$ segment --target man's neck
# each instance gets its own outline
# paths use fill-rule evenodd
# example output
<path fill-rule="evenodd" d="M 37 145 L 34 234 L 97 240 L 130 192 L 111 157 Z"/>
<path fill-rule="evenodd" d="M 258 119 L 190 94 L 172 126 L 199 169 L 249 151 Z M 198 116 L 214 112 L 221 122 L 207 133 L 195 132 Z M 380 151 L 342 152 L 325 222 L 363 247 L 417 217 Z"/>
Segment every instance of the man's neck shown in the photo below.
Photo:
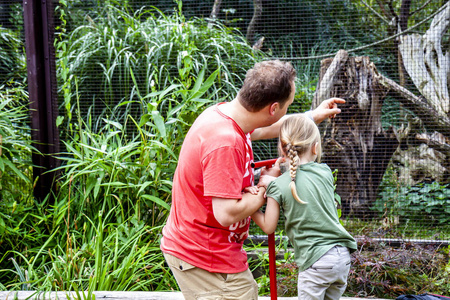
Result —
<path fill-rule="evenodd" d="M 219 110 L 226 115 L 235 121 L 243 131 L 246 134 L 250 132 L 259 127 L 259 118 L 258 113 L 254 113 L 250 112 L 241 105 L 237 98 L 236 98 L 230 102 L 228 102 L 219 106 Z"/>

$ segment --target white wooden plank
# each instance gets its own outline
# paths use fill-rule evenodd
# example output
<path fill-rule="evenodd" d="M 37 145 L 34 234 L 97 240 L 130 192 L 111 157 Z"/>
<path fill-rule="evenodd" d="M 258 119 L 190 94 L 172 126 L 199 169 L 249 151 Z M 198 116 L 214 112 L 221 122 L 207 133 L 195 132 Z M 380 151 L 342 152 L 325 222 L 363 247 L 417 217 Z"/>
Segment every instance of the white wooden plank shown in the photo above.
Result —
<path fill-rule="evenodd" d="M 172 300 L 184 300 L 184 298 L 180 292 L 132 292 L 110 291 L 94 291 L 95 299 L 98 300 Z M 49 292 L 17 291 L 9 291 L 11 292 L 0 291 L 0 299 L 3 300 L 67 300 L 78 299 L 82 300 L 87 299 L 80 294 L 81 298 L 74 292 Z M 278 300 L 297 300 L 297 297 L 278 297 Z M 341 300 L 361 300 L 364 298 L 354 298 L 342 297 Z M 270 300 L 270 297 L 266 296 L 260 296 L 258 300 Z M 370 298 L 370 300 L 384 300 L 380 299 Z M 85 293 L 85 297 L 87 297 L 87 293 Z"/>

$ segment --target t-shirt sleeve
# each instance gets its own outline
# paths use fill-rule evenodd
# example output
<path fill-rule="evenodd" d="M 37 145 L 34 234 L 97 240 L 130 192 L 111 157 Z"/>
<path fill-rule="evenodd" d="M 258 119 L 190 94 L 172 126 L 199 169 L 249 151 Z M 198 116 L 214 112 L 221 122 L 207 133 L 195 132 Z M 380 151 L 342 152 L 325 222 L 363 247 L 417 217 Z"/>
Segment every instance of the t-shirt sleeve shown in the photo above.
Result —
<path fill-rule="evenodd" d="M 282 206 L 282 194 L 278 186 L 275 181 L 272 181 L 269 185 L 266 192 L 266 196 L 272 198 L 276 201 L 277 201 L 280 206 Z"/>
<path fill-rule="evenodd" d="M 320 165 L 323 169 L 323 175 L 324 181 L 326 178 L 327 183 L 333 185 L 334 185 L 334 178 L 332 172 L 330 168 L 327 164 L 320 164 Z"/>
<path fill-rule="evenodd" d="M 235 148 L 228 146 L 217 149 L 208 154 L 203 160 L 202 163 L 204 187 L 204 196 L 208 196 L 221 198 L 242 199 L 242 185 L 245 169 L 244 155 Z"/>

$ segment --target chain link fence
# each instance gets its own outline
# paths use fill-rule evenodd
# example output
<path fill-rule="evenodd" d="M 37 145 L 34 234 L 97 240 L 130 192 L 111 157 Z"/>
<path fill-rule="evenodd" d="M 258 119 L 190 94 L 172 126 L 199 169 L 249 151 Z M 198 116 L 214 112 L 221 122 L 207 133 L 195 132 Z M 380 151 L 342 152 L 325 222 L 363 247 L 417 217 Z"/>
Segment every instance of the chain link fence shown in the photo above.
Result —
<path fill-rule="evenodd" d="M 158 92 L 181 83 L 192 88 L 203 68 L 206 78 L 220 67 L 220 81 L 212 85 L 214 95 L 209 98 L 210 102 L 232 100 L 239 89 L 246 71 L 257 61 L 265 59 L 289 60 L 297 69 L 296 99 L 289 112 L 304 111 L 313 108 L 328 97 L 341 97 L 346 99 L 342 114 L 332 121 L 320 125 L 324 147 L 323 161 L 335 171 L 337 192 L 341 198 L 342 221 L 348 230 L 357 236 L 406 240 L 448 241 L 450 237 L 450 164 L 449 95 L 450 65 L 449 18 L 450 4 L 446 1 L 305 1 L 301 0 L 159 1 L 84 1 L 70 0 L 55 2 L 55 56 L 59 109 L 58 123 L 62 142 L 75 133 L 70 121 L 80 120 L 99 130 L 107 119 L 125 123 L 125 111 L 138 118 L 146 108 L 139 105 L 137 100 L 156 95 L 165 98 Z M 22 1 L 2 1 L 0 5 L 0 84 L 3 90 L 27 83 L 22 10 Z M 277 156 L 276 140 L 254 143 L 255 158 L 260 160 Z M 171 103 L 162 101 L 160 105 L 166 113 L 174 108 Z M 198 112 L 192 111 L 192 120 L 203 107 L 199 106 Z"/>

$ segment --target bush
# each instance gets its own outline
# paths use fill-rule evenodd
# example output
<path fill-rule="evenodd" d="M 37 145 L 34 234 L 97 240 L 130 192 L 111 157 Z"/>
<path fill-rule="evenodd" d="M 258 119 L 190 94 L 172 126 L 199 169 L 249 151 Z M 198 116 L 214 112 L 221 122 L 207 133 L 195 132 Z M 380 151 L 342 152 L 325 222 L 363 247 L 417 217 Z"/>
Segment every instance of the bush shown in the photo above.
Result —
<path fill-rule="evenodd" d="M 18 34 L 13 30 L 4 28 L 0 26 L 0 85 L 6 84 L 11 85 L 16 85 L 15 81 L 16 82 L 25 82 L 26 75 L 26 71 L 25 56 L 23 52 L 23 48 L 24 46 Z"/>
<path fill-rule="evenodd" d="M 88 109 L 97 116 L 106 108 L 115 106 L 126 101 L 130 101 L 127 106 L 138 114 L 142 113 L 142 108 L 133 104 L 139 97 L 138 92 L 143 97 L 155 91 L 162 91 L 174 84 L 182 84 L 185 89 L 191 89 L 203 69 L 205 78 L 220 69 L 217 79 L 205 95 L 211 95 L 215 101 L 231 100 L 236 95 L 246 71 L 262 58 L 262 54 L 252 49 L 238 32 L 217 23 L 212 24 L 200 19 L 186 20 L 181 13 L 181 0 L 179 4 L 179 10 L 171 15 L 166 15 L 154 8 L 142 8 L 133 14 L 128 13 L 127 7 L 112 0 L 111 5 L 103 5 L 86 17 L 84 23 L 69 33 L 61 32 L 58 56 L 59 79 L 65 86 L 64 97 L 66 112 L 66 122 L 70 122 L 70 116 L 75 109 L 74 104 L 75 96 L 80 98 L 84 115 Z"/>
<path fill-rule="evenodd" d="M 3 256 L 10 250 L 19 250 L 29 247 L 29 241 L 38 239 L 34 227 L 39 221 L 42 215 L 42 207 L 34 201 L 32 190 L 32 151 L 36 151 L 31 145 L 31 131 L 28 125 L 27 93 L 22 87 L 5 89 L 5 86 L 0 86 L 0 252 Z M 12 263 L 3 261 L 4 257 L 0 256 L 0 270 L 6 265 L 12 267 Z M 4 273 L 0 273 L 0 282 L 6 282 L 3 278 Z"/>
<path fill-rule="evenodd" d="M 449 247 L 423 246 L 412 243 L 402 243 L 398 249 L 368 238 L 361 238 L 358 242 L 359 249 L 351 255 L 352 263 L 348 279 L 348 285 L 343 296 L 350 297 L 359 297 L 368 298 L 372 297 L 384 299 L 394 299 L 402 294 L 411 294 L 432 293 L 446 295 L 450 294 L 450 286 L 448 279 L 450 274 Z M 297 285 L 298 269 L 295 263 L 293 253 L 286 251 L 283 259 L 277 260 L 277 291 L 279 297 L 297 297 Z M 262 268 L 262 270 L 258 270 L 260 277 L 256 279 L 259 285 L 260 294 L 269 294 L 270 290 L 268 254 L 259 254 L 259 264 L 252 260 L 252 266 Z M 284 244 L 283 249 L 288 250 Z"/>
<path fill-rule="evenodd" d="M 412 243 L 403 243 L 400 248 L 389 247 L 382 243 L 369 239 L 362 239 L 359 243 L 359 250 L 352 254 L 352 266 L 349 277 L 346 295 L 365 297 L 370 296 L 381 298 L 393 299 L 402 294 L 421 294 L 426 292 L 440 294 L 448 294 L 450 291 L 450 285 L 448 284 L 449 268 L 449 258 L 448 249 L 443 250 L 433 246 L 422 246 Z"/>
<path fill-rule="evenodd" d="M 410 219 L 421 220 L 429 223 L 445 225 L 450 222 L 450 189 L 449 185 L 442 185 L 437 182 L 431 183 L 420 183 L 415 186 L 396 186 L 388 185 L 383 187 L 380 197 L 375 203 L 373 209 L 380 213 L 395 214 L 402 217 L 407 217 Z"/>

